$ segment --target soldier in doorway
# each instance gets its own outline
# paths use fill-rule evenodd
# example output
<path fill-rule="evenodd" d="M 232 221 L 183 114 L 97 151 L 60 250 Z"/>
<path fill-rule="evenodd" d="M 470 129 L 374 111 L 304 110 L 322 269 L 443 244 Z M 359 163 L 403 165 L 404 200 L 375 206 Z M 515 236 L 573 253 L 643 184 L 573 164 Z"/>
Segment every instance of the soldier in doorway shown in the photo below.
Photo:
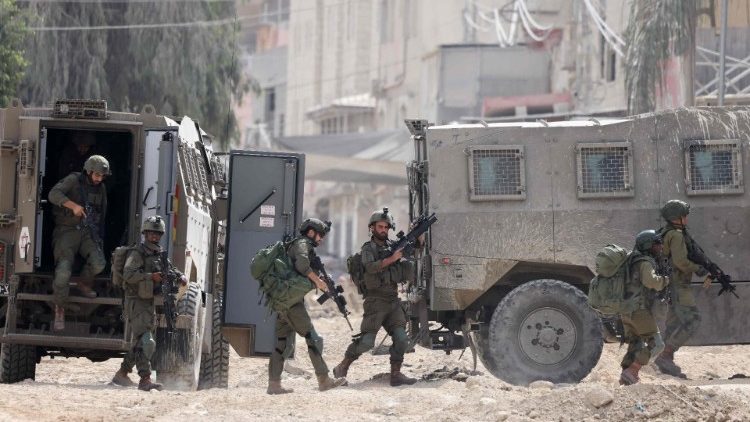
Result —
<path fill-rule="evenodd" d="M 109 163 L 103 156 L 95 155 L 87 158 L 81 173 L 73 172 L 61 179 L 51 190 L 47 199 L 55 206 L 53 210 L 55 225 L 53 233 L 53 252 L 55 260 L 55 273 L 53 281 L 53 299 L 55 307 L 54 330 L 63 330 L 65 322 L 65 309 L 76 311 L 78 307 L 68 302 L 69 294 L 69 285 L 76 254 L 80 254 L 86 260 L 76 287 L 84 296 L 90 298 L 97 297 L 92 287 L 94 277 L 102 271 L 106 264 L 102 247 L 102 237 L 107 205 L 107 196 L 104 179 L 111 174 Z"/>

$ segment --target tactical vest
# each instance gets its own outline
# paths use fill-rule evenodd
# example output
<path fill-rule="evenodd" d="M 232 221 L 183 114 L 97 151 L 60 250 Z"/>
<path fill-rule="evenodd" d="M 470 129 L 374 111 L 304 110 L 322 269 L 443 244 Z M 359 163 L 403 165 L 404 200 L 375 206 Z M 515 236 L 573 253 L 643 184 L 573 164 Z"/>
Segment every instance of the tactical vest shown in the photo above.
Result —
<path fill-rule="evenodd" d="M 401 263 L 396 263 L 387 267 L 380 272 L 376 273 L 364 273 L 363 278 L 366 293 L 366 297 L 375 297 L 391 299 L 398 297 L 397 284 L 403 281 L 403 273 Z M 362 251 L 369 250 L 378 262 L 386 258 L 391 254 L 388 248 L 388 242 L 382 245 L 378 245 L 373 239 L 363 244 Z"/>
<path fill-rule="evenodd" d="M 99 225 L 102 215 L 106 192 L 104 183 L 97 185 L 93 185 L 89 183 L 85 174 L 77 172 L 73 172 L 65 178 L 74 178 L 76 179 L 72 189 L 64 193 L 70 200 L 83 207 L 87 204 L 91 206 L 94 212 L 89 214 L 89 220 L 92 224 Z M 62 206 L 54 206 L 53 213 L 56 226 L 77 226 L 80 222 L 80 218 L 75 216 L 71 210 Z M 86 195 L 85 201 L 82 195 Z"/>
<path fill-rule="evenodd" d="M 143 267 L 142 271 L 146 274 L 150 274 L 159 271 L 159 251 L 151 251 L 148 249 L 142 243 L 132 250 L 131 253 L 136 253 L 141 256 L 143 263 Z M 136 284 L 132 284 L 125 282 L 124 285 L 125 296 L 128 297 L 145 298 L 142 296 L 147 296 L 143 290 L 143 286 L 139 286 Z M 153 290 L 153 283 L 144 283 L 151 286 L 151 290 Z M 139 295 L 139 287 L 142 289 Z"/>

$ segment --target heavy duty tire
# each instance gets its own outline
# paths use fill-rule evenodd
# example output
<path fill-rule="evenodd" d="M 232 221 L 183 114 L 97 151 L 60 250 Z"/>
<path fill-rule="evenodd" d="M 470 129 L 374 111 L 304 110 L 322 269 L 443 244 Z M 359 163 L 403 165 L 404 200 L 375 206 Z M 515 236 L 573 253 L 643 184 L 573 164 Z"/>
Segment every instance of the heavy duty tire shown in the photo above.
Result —
<path fill-rule="evenodd" d="M 228 388 L 229 350 L 229 342 L 223 335 L 221 331 L 221 302 L 219 298 L 215 298 L 212 309 L 212 324 L 211 349 L 210 353 L 204 353 L 201 359 L 200 375 L 198 389 L 221 388 Z"/>
<path fill-rule="evenodd" d="M 0 383 L 14 383 L 22 381 L 26 379 L 35 379 L 35 368 L 38 361 L 37 348 L 34 346 L 4 343 L 0 352 Z"/>
<path fill-rule="evenodd" d="M 166 330 L 161 328 L 157 330 L 157 351 L 156 356 L 153 360 L 155 364 L 157 381 L 164 384 L 166 389 L 194 391 L 198 388 L 198 383 L 202 356 L 201 349 L 204 324 L 204 309 L 201 302 L 201 293 L 197 284 L 191 283 L 185 295 L 177 301 L 178 324 L 171 337 L 166 335 Z M 180 324 L 181 320 L 188 323 Z"/>
<path fill-rule="evenodd" d="M 545 380 L 557 383 L 575 383 L 584 378 L 598 362 L 603 346 L 601 321 L 598 316 L 588 305 L 586 296 L 581 291 L 570 284 L 555 280 L 535 280 L 517 287 L 504 297 L 493 313 L 491 319 L 482 350 L 482 361 L 491 373 L 502 380 L 517 385 L 526 385 L 536 380 Z"/>

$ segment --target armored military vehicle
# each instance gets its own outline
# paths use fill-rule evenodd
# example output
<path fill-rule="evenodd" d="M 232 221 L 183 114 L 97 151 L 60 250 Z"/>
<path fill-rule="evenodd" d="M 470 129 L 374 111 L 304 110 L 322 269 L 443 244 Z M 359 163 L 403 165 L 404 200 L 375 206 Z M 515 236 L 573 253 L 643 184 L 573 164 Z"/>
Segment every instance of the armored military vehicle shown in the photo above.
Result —
<path fill-rule="evenodd" d="M 591 120 L 556 122 L 431 125 L 422 120 L 405 121 L 413 136 L 416 159 L 407 166 L 411 219 L 435 212 L 439 221 L 432 226 L 424 254 L 419 258 L 417 281 L 409 287 L 411 334 L 425 347 L 445 350 L 460 349 L 470 342 L 487 369 L 501 379 L 518 385 L 535 381 L 578 382 L 598 363 L 603 341 L 602 324 L 597 314 L 587 305 L 586 289 L 594 274 L 594 255 L 610 242 L 632 249 L 637 232 L 662 225 L 658 210 L 668 199 L 680 199 L 691 203 L 689 229 L 711 258 L 734 279 L 740 298 L 750 297 L 750 266 L 746 257 L 750 247 L 746 225 L 750 219 L 750 200 L 745 191 L 750 133 L 750 108 L 694 108 L 645 115 L 619 120 Z M 747 302 L 727 294 L 717 297 L 718 285 L 706 290 L 694 285 L 704 322 L 690 344 L 707 345 L 749 342 Z"/>
<path fill-rule="evenodd" d="M 51 298 L 54 263 L 51 240 L 54 223 L 46 196 L 55 183 L 67 174 L 70 162 L 60 162 L 78 138 L 93 139 L 92 152 L 107 157 L 113 174 L 106 179 L 109 206 L 102 236 L 105 257 L 109 257 L 115 247 L 139 243 L 141 222 L 156 213 L 168 219 L 161 245 L 190 282 L 177 293 L 175 330 L 167 330 L 161 294 L 155 297 L 157 308 L 157 348 L 153 361 L 157 379 L 170 387 L 186 389 L 227 387 L 229 341 L 240 351 L 257 344 L 271 343 L 273 324 L 257 334 L 254 327 L 260 316 L 243 313 L 248 298 L 257 299 L 257 285 L 253 289 L 246 279 L 249 252 L 234 265 L 223 265 L 228 228 L 234 227 L 227 219 L 227 208 L 261 200 L 263 208 L 246 214 L 243 227 L 228 242 L 249 243 L 242 230 L 264 233 L 266 242 L 291 233 L 301 217 L 303 157 L 292 154 L 268 154 L 239 151 L 223 154 L 213 152 L 210 138 L 189 116 L 178 120 L 156 114 L 154 108 L 147 105 L 140 114 L 108 111 L 104 101 L 60 100 L 50 108 L 26 108 L 17 99 L 0 111 L 0 300 L 1 351 L 0 381 L 10 383 L 34 377 L 36 364 L 44 357 L 85 357 L 95 361 L 124 356 L 133 338 L 122 318 L 122 292 L 110 282 L 110 264 L 95 280 L 96 299 L 76 295 L 72 288 L 70 300 L 80 306 L 80 312 L 66 312 L 65 331 L 58 332 L 51 330 L 54 313 Z M 276 197 L 272 199 L 249 183 L 252 171 L 262 169 L 265 178 L 281 175 Z M 228 180 L 227 162 L 233 175 L 241 173 L 232 189 Z M 227 336 L 222 333 L 222 317 L 229 316 Z M 76 267 L 70 285 L 77 283 Z M 266 189 L 266 184 L 258 183 L 259 189 Z"/>

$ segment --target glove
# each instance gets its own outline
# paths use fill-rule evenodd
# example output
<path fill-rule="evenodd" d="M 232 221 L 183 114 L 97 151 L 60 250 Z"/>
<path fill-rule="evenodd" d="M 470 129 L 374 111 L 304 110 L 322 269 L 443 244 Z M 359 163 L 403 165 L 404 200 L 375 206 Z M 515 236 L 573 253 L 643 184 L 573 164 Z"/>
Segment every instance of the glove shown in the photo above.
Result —
<path fill-rule="evenodd" d="M 694 273 L 700 277 L 704 277 L 708 275 L 710 273 L 702 266 Z"/>

